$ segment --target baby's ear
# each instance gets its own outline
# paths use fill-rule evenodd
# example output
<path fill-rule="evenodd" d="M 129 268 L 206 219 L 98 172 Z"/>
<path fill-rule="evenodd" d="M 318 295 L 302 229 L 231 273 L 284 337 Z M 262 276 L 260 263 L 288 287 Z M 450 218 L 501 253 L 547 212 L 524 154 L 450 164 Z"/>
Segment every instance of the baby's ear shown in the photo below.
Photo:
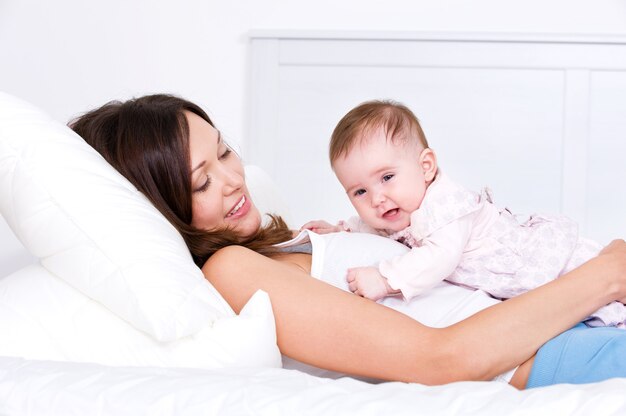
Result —
<path fill-rule="evenodd" d="M 437 172 L 437 160 L 435 152 L 431 148 L 427 148 L 422 151 L 419 157 L 419 163 L 423 170 L 426 181 L 430 182 L 434 179 Z"/>

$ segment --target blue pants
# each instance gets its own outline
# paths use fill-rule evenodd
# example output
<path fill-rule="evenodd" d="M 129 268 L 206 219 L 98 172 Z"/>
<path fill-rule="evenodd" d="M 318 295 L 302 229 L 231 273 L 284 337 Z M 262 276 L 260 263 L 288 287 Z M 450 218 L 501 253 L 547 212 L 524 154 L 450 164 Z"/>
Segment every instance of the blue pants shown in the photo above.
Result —
<path fill-rule="evenodd" d="M 602 327 L 590 328 L 583 324 L 579 324 L 549 341 L 540 348 L 536 356 L 526 388 L 532 388 L 562 383 L 579 384 L 590 383 L 605 380 L 616 377 L 626 377 L 626 330 L 609 327 Z"/>

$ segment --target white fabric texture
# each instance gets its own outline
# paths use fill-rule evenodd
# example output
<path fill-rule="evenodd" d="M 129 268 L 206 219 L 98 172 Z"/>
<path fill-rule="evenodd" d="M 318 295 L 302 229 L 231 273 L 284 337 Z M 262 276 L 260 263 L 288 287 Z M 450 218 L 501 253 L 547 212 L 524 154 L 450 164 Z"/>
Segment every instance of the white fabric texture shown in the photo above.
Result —
<path fill-rule="evenodd" d="M 81 293 L 62 280 L 38 265 L 30 265 L 0 280 L 0 332 L 2 339 L 0 346 L 0 355 L 22 357 L 27 359 L 88 362 L 119 366 L 182 367 L 197 368 L 248 367 L 280 367 L 281 359 L 276 344 L 274 319 L 268 295 L 260 291 L 254 295 L 239 314 L 218 319 L 192 335 L 168 342 L 160 342 L 121 319 L 100 304 Z"/>
<path fill-rule="evenodd" d="M 211 370 L 111 367 L 88 364 L 31 361 L 12 358 L 0 358 L 0 414 L 8 416 L 45 416 L 86 415 L 117 416 L 156 415 L 162 416 L 229 415 L 283 416 L 304 415 L 353 415 L 366 416 L 395 415 L 497 416 L 508 415 L 557 416 L 626 415 L 626 379 L 615 379 L 587 385 L 558 385 L 522 391 L 504 383 L 478 382 L 460 382 L 434 387 L 408 383 L 385 383 L 374 385 L 348 378 L 331 380 L 313 377 L 300 372 L 280 369 L 245 369 Z"/>

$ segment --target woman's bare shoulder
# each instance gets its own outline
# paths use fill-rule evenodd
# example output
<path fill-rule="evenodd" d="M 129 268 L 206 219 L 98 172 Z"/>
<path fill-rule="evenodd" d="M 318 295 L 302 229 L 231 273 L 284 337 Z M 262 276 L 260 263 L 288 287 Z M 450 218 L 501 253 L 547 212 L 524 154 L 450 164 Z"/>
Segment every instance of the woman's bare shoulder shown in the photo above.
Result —
<path fill-rule="evenodd" d="M 254 265 L 258 267 L 268 268 L 280 264 L 296 266 L 305 272 L 310 273 L 311 265 L 311 255 L 300 253 L 282 253 L 269 257 L 260 254 L 243 246 L 232 245 L 223 248 L 219 250 L 209 258 L 202 268 L 205 274 L 210 271 L 215 272 L 231 271 L 234 269 L 238 269 L 244 264 L 250 266 Z"/>
<path fill-rule="evenodd" d="M 258 256 L 262 256 L 254 251 L 242 246 L 236 245 L 231 245 L 220 249 L 216 252 L 207 260 L 202 268 L 203 270 L 208 267 L 214 267 L 222 265 L 228 265 L 237 262 L 253 259 Z"/>

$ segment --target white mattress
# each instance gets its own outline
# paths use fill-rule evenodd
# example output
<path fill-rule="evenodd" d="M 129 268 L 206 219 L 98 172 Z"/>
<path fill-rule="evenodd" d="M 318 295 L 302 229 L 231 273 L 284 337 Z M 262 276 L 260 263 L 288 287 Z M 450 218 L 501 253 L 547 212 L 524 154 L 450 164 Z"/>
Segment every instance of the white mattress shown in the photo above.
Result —
<path fill-rule="evenodd" d="M 462 382 L 436 387 L 399 383 L 370 384 L 348 378 L 334 380 L 318 378 L 294 370 L 266 369 L 211 370 L 114 367 L 89 364 L 31 361 L 14 358 L 0 358 L 0 415 L 96 415 L 135 416 L 144 414 L 157 415 L 348 415 L 414 414 L 477 415 L 525 414 L 532 415 L 602 415 L 626 413 L 626 379 L 617 379 L 586 385 L 561 385 L 524 391 L 518 391 L 505 383 L 481 382 Z"/>

